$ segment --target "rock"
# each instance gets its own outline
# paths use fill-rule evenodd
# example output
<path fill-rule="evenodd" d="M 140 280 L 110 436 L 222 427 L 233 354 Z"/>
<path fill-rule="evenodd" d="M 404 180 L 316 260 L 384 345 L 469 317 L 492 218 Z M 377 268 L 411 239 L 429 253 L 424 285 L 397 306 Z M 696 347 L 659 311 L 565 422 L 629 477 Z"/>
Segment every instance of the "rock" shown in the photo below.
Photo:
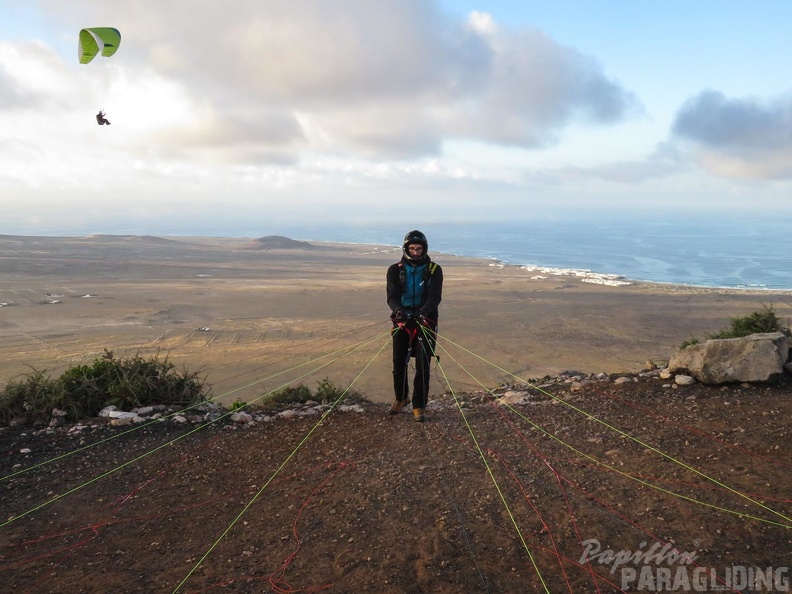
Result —
<path fill-rule="evenodd" d="M 235 423 L 250 423 L 254 420 L 248 412 L 239 411 L 234 413 L 230 415 L 230 420 Z"/>
<path fill-rule="evenodd" d="M 766 382 L 778 380 L 782 375 L 789 356 L 790 338 L 779 332 L 755 334 L 741 338 L 708 340 L 704 343 L 691 345 L 677 352 L 669 361 L 668 370 L 672 373 L 687 372 L 700 382 L 710 385 L 744 382 Z"/>
<path fill-rule="evenodd" d="M 633 382 L 633 379 L 629 377 L 621 376 L 623 377 L 619 377 L 614 380 L 614 384 L 620 384 L 629 383 Z"/>
<path fill-rule="evenodd" d="M 135 414 L 137 413 L 115 410 L 107 412 L 109 413 L 106 416 L 112 419 L 134 419 L 139 415 Z"/>
<path fill-rule="evenodd" d="M 681 374 L 676 376 L 674 380 L 677 385 L 684 386 L 692 385 L 696 382 L 695 378 L 689 375 Z"/>
<path fill-rule="evenodd" d="M 342 405 L 337 408 L 341 412 L 350 412 L 361 413 L 365 412 L 363 408 L 359 405 L 355 404 L 356 405 Z"/>
<path fill-rule="evenodd" d="M 141 416 L 149 416 L 153 413 L 161 411 L 166 410 L 167 407 L 163 405 L 157 405 L 153 406 L 147 406 L 134 409 L 131 411 L 136 413 Z"/>
<path fill-rule="evenodd" d="M 9 422 L 9 427 L 17 427 L 25 425 L 28 423 L 28 419 L 25 415 L 21 415 L 12 418 Z"/>
<path fill-rule="evenodd" d="M 110 405 L 102 409 L 98 414 L 99 417 L 107 418 L 110 417 L 110 413 L 116 411 L 118 411 L 118 407 L 114 405 Z"/>
<path fill-rule="evenodd" d="M 528 398 L 528 394 L 524 391 L 516 391 L 512 390 L 505 393 L 496 401 L 500 404 L 511 405 L 516 405 L 525 404 Z"/>
<path fill-rule="evenodd" d="M 122 417 L 112 418 L 110 422 L 110 426 L 124 426 L 131 425 L 135 416 L 130 417 Z"/>
<path fill-rule="evenodd" d="M 103 418 L 118 419 L 133 419 L 139 415 L 135 412 L 121 411 L 118 407 L 114 405 L 110 405 L 102 409 L 98 414 L 98 416 Z"/>

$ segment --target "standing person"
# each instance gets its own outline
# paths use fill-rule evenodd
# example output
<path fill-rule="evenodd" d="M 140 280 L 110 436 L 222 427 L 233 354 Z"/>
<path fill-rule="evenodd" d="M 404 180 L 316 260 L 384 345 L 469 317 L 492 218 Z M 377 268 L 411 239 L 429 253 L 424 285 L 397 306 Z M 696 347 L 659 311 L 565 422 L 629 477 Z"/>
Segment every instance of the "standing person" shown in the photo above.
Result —
<path fill-rule="evenodd" d="M 409 400 L 409 387 L 407 374 L 410 358 L 415 357 L 415 373 L 412 398 L 413 413 L 415 421 L 424 423 L 430 375 L 430 364 L 434 354 L 438 316 L 438 309 L 442 296 L 443 275 L 441 267 L 428 257 L 428 243 L 424 234 L 416 229 L 406 234 L 403 241 L 403 255 L 400 261 L 390 266 L 387 271 L 387 302 L 392 312 L 393 375 L 395 398 L 389 412 L 394 415 L 400 413 Z"/>

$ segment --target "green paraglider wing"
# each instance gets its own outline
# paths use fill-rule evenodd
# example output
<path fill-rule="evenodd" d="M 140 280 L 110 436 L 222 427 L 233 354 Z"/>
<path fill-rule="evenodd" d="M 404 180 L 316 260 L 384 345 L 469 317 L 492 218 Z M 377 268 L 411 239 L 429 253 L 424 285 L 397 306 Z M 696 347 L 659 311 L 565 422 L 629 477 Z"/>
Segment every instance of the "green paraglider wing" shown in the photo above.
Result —
<path fill-rule="evenodd" d="M 113 55 L 117 50 L 120 44 L 121 37 L 120 33 L 117 29 L 109 27 L 84 28 L 79 32 L 78 52 L 78 56 L 80 64 L 88 64 L 101 51 L 102 56 L 109 57 Z"/>

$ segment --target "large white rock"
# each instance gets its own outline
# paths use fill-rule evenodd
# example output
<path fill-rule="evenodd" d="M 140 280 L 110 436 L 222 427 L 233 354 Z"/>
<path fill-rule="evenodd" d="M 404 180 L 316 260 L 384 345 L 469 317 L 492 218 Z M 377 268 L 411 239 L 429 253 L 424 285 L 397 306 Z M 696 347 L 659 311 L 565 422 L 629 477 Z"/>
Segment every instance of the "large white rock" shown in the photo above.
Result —
<path fill-rule="evenodd" d="M 739 382 L 763 382 L 774 381 L 780 378 L 784 371 L 784 366 L 787 362 L 792 341 L 783 332 L 755 334 L 740 338 L 708 340 L 704 343 L 691 345 L 675 353 L 669 362 L 668 369 L 671 373 L 687 372 L 701 382 L 711 385 Z"/>

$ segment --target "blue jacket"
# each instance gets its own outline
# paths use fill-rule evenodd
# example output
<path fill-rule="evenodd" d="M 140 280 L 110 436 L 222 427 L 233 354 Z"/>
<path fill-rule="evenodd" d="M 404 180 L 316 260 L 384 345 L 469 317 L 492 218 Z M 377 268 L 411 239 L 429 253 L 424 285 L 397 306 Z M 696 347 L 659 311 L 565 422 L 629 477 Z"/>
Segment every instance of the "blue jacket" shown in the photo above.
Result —
<path fill-rule="evenodd" d="M 441 267 L 435 263 L 426 255 L 417 265 L 403 256 L 400 261 L 390 266 L 387 271 L 386 277 L 387 302 L 394 316 L 400 309 L 416 315 L 422 315 L 436 323 L 438 319 L 438 308 L 442 298 L 443 273 Z"/>

